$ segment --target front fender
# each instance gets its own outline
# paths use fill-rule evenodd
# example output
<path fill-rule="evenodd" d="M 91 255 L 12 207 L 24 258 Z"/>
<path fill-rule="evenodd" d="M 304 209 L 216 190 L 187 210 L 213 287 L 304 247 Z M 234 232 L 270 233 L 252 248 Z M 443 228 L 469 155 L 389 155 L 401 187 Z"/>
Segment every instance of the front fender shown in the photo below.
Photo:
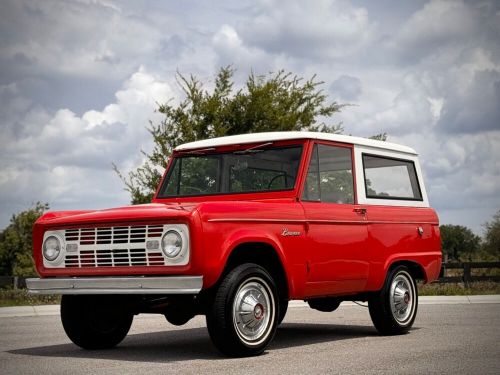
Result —
<path fill-rule="evenodd" d="M 256 229 L 248 228 L 239 228 L 228 233 L 226 232 L 223 240 L 218 250 L 220 256 L 214 257 L 216 252 L 211 251 L 206 263 L 210 267 L 206 271 L 204 282 L 204 288 L 212 287 L 220 278 L 227 264 L 229 257 L 235 249 L 242 245 L 250 243 L 262 243 L 272 247 L 279 259 L 283 267 L 288 284 L 290 294 L 294 287 L 293 280 L 287 266 L 288 263 L 284 249 L 279 237 L 271 233 Z"/>

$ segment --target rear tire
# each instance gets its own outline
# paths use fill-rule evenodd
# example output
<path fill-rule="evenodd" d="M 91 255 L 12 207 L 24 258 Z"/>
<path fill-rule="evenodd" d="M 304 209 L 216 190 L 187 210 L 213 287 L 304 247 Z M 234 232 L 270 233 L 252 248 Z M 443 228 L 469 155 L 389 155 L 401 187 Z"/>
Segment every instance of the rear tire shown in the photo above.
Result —
<path fill-rule="evenodd" d="M 389 272 L 385 283 L 383 289 L 369 300 L 369 309 L 370 315 L 376 329 L 383 335 L 394 335 L 407 333 L 413 325 L 416 316 L 418 305 L 418 295 L 415 281 L 409 270 L 406 266 L 397 266 Z"/>
<path fill-rule="evenodd" d="M 281 300 L 279 304 L 279 308 L 280 308 L 279 312 L 278 325 L 280 325 L 284 319 L 286 315 L 288 309 L 289 301 L 287 300 Z"/>
<path fill-rule="evenodd" d="M 220 352 L 226 355 L 236 357 L 257 355 L 263 352 L 274 336 L 278 322 L 279 312 L 279 306 L 277 289 L 274 280 L 265 269 L 256 264 L 246 263 L 235 268 L 225 277 L 215 293 L 215 297 L 208 309 L 206 317 L 208 331 L 213 343 Z"/>
<path fill-rule="evenodd" d="M 133 315 L 121 301 L 123 300 L 114 296 L 97 296 L 63 295 L 61 302 L 61 319 L 65 332 L 73 343 L 85 349 L 93 350 L 96 349 L 106 349 L 114 347 L 124 339 L 130 329 L 133 319 Z"/>

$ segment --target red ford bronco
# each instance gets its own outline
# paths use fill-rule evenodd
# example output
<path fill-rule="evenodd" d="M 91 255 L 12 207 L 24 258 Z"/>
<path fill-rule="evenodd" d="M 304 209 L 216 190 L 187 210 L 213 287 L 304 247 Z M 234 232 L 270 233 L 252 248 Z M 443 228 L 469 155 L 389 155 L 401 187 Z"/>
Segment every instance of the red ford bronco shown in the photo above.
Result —
<path fill-rule="evenodd" d="M 41 217 L 34 226 L 34 256 L 40 277 L 26 281 L 31 293 L 61 294 L 61 320 L 66 333 L 75 344 L 87 349 L 111 348 L 121 342 L 127 334 L 136 313 L 162 313 L 171 324 L 182 325 L 198 314 L 205 315 L 210 338 L 221 353 L 232 356 L 256 355 L 264 351 L 284 317 L 290 300 L 306 300 L 312 309 L 333 312 L 342 301 L 367 301 L 374 325 L 381 334 L 400 334 L 409 331 L 416 317 L 418 297 L 415 279 L 431 282 L 438 277 L 442 258 L 437 214 L 429 205 L 417 154 L 411 148 L 386 142 L 331 134 L 304 132 L 276 132 L 225 137 L 185 144 L 176 148 L 151 204 L 105 210 L 50 212 Z"/>

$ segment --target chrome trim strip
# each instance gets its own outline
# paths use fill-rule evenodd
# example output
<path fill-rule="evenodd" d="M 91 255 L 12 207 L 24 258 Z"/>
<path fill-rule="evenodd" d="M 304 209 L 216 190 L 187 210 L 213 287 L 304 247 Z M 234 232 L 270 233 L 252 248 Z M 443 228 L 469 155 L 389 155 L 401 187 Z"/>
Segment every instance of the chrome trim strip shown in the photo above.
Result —
<path fill-rule="evenodd" d="M 311 220 L 299 219 L 263 219 L 257 218 L 253 219 L 231 218 L 222 218 L 220 219 L 208 219 L 208 222 L 248 222 L 281 223 L 314 224 L 316 223 L 325 224 L 323 223 L 340 224 L 364 224 L 362 225 L 371 224 L 423 224 L 438 225 L 438 222 L 407 221 L 379 221 L 361 220 L 357 221 L 343 220 L 325 220 L 315 219 Z"/>
<path fill-rule="evenodd" d="M 253 219 L 241 218 L 223 218 L 219 219 L 208 219 L 208 222 L 267 222 L 288 223 L 306 223 L 307 221 L 303 219 L 265 219 L 257 218 Z"/>
<path fill-rule="evenodd" d="M 29 293 L 34 294 L 198 294 L 202 288 L 203 284 L 203 276 L 165 276 L 163 277 L 84 277 L 62 278 L 32 278 L 25 280 Z"/>

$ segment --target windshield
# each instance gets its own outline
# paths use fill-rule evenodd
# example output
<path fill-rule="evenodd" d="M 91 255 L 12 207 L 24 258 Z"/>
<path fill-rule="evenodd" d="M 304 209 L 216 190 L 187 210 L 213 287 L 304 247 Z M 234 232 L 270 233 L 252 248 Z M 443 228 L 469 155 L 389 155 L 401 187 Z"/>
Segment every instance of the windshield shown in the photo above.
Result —
<path fill-rule="evenodd" d="M 176 157 L 158 194 L 158 198 L 237 193 L 274 191 L 281 190 L 290 190 L 294 188 L 302 151 L 302 145 L 277 148 L 251 149 L 227 153 L 200 155 L 189 155 Z"/>

